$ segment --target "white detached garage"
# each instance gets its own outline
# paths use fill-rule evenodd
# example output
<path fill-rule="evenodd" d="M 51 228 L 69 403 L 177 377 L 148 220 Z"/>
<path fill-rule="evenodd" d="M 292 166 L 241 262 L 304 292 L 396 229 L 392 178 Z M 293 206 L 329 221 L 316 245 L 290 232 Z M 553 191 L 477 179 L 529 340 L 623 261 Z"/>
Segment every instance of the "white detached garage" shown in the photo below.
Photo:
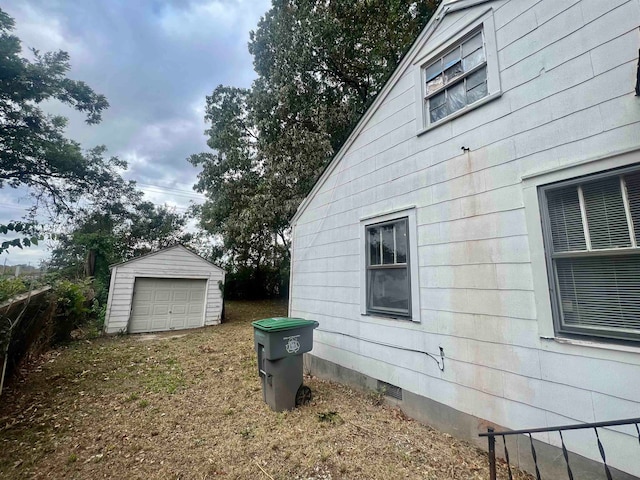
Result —
<path fill-rule="evenodd" d="M 224 282 L 225 271 L 181 245 L 177 245 L 112 266 L 111 277 L 105 322 L 105 332 L 110 333 L 125 332 L 132 333 L 153 332 L 184 329 L 219 324 L 221 320 L 223 301 L 220 285 Z"/>

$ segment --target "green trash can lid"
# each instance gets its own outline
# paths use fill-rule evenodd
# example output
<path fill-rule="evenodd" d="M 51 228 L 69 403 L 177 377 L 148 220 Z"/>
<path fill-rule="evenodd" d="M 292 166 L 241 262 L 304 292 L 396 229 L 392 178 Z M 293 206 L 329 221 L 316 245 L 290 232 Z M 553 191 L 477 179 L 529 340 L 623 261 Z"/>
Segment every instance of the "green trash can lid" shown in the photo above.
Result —
<path fill-rule="evenodd" d="M 252 322 L 252 325 L 257 329 L 268 332 L 272 332 L 284 330 L 288 330 L 303 327 L 307 327 L 311 326 L 315 328 L 320 324 L 316 321 L 298 318 L 276 317 L 274 318 L 268 318 Z"/>

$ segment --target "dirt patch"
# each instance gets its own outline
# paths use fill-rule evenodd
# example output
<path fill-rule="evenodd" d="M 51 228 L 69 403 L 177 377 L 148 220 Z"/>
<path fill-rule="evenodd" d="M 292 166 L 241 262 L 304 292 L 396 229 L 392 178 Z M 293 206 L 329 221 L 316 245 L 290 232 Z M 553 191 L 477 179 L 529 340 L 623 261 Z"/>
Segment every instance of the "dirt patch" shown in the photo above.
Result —
<path fill-rule="evenodd" d="M 91 342 L 81 341 L 47 355 L 45 362 L 3 397 L 0 407 L 0 478 L 58 478 L 203 479 L 207 478 L 284 480 L 293 479 L 488 479 L 487 456 L 472 446 L 409 419 L 400 411 L 381 403 L 379 395 L 308 377 L 305 381 L 315 392 L 312 404 L 291 412 L 274 413 L 263 403 L 253 347 L 252 320 L 286 314 L 286 305 L 277 302 L 227 303 L 227 323 L 167 338 L 163 336 L 141 343 L 136 336 L 107 338 Z M 507 478 L 506 469 L 500 465 L 500 478 Z M 518 472 L 515 478 L 529 478 Z"/>
<path fill-rule="evenodd" d="M 172 334 L 168 335 L 158 334 L 139 334 L 134 336 L 137 340 L 142 342 L 160 340 L 167 340 L 181 338 L 188 335 L 188 333 L 183 333 L 181 334 Z"/>

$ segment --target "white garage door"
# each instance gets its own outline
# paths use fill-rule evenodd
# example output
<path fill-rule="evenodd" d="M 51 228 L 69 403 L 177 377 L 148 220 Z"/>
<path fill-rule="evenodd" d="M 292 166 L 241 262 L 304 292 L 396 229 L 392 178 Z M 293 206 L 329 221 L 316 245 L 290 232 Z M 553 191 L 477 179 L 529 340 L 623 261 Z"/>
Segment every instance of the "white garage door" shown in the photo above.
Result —
<path fill-rule="evenodd" d="M 206 280 L 145 278 L 137 278 L 134 287 L 134 293 L 129 328 L 129 333 L 150 332 L 199 327 L 203 325 L 205 292 Z"/>

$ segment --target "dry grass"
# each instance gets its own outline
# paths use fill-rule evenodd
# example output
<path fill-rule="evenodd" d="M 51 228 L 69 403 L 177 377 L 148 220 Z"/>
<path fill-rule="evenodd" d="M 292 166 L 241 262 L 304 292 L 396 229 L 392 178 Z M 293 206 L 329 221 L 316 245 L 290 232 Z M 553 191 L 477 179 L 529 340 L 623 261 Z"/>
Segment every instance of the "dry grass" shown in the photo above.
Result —
<path fill-rule="evenodd" d="M 50 478 L 275 479 L 488 479 L 486 455 L 469 445 L 406 418 L 400 410 L 381 404 L 379 396 L 313 378 L 304 380 L 314 391 L 314 401 L 307 406 L 288 413 L 273 413 L 262 400 L 253 347 L 251 320 L 285 314 L 286 306 L 275 302 L 228 303 L 228 324 L 189 332 L 183 336 L 164 335 L 146 342 L 135 336 L 82 341 L 52 353 L 0 400 L 0 478 Z M 501 465 L 501 478 L 507 478 Z"/>

